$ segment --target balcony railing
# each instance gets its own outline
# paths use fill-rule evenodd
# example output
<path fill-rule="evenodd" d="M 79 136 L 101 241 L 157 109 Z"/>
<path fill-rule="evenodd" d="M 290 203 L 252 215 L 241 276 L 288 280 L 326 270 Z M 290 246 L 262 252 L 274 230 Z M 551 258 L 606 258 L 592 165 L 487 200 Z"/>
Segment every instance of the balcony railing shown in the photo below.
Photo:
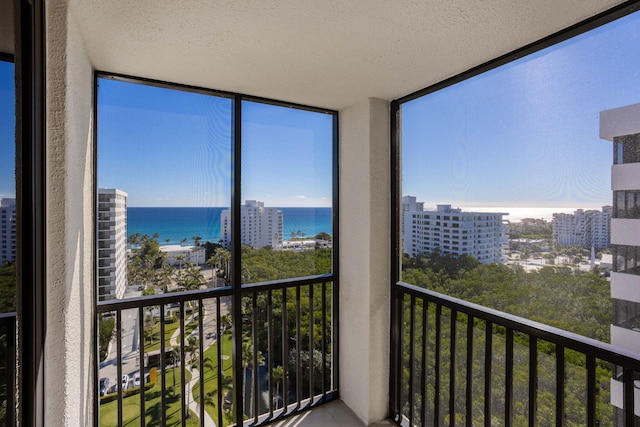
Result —
<path fill-rule="evenodd" d="M 15 425 L 15 402 L 14 398 L 16 389 L 16 321 L 16 312 L 10 313 L 0 313 L 0 425 L 7 426 Z"/>
<path fill-rule="evenodd" d="M 335 316 L 334 298 L 335 284 L 329 275 L 245 286 L 241 290 L 240 311 L 233 310 L 234 290 L 229 287 L 173 293 L 98 303 L 98 330 L 108 329 L 109 323 L 113 323 L 113 338 L 106 332 L 106 339 L 101 339 L 100 360 L 96 375 L 99 386 L 99 425 L 198 425 L 203 426 L 262 425 L 336 398 L 337 388 Z"/>
<path fill-rule="evenodd" d="M 588 338 L 410 285 L 402 283 L 393 287 L 394 315 L 392 336 L 391 413 L 395 421 L 404 426 L 479 425 L 529 426 L 546 425 L 567 426 L 637 426 L 640 391 L 634 384 L 640 379 L 640 355 Z"/>

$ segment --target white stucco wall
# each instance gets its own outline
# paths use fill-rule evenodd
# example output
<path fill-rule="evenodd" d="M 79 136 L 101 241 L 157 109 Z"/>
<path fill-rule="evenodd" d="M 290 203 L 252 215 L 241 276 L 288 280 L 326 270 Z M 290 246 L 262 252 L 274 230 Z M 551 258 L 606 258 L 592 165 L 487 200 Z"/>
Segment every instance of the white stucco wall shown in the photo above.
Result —
<path fill-rule="evenodd" d="M 47 80 L 46 84 L 47 110 L 46 196 L 47 200 L 47 263 L 46 318 L 47 326 L 45 346 L 45 418 L 47 426 L 84 426 L 93 424 L 94 391 L 92 337 L 94 280 L 92 270 L 93 246 L 92 241 L 93 211 L 92 76 L 92 71 L 75 18 L 70 14 L 66 0 L 53 0 L 46 3 L 47 59 Z"/>
<path fill-rule="evenodd" d="M 389 236 L 390 206 L 389 139 L 389 102 L 376 99 L 370 99 L 340 112 L 340 327 L 340 392 L 342 400 L 367 424 L 384 419 L 388 413 L 389 366 L 390 278 Z"/>

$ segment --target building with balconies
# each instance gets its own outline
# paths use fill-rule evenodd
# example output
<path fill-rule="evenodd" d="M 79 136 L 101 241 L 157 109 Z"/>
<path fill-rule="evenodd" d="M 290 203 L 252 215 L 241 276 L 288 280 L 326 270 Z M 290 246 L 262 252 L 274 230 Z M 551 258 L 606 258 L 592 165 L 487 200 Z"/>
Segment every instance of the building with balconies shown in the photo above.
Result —
<path fill-rule="evenodd" d="M 16 257 L 16 202 L 14 198 L 4 198 L 0 200 L 0 266 L 2 266 L 9 262 L 15 261 Z"/>
<path fill-rule="evenodd" d="M 267 246 L 277 249 L 282 248 L 283 234 L 283 215 L 282 211 L 274 207 L 265 207 L 263 202 L 252 200 L 247 200 L 241 207 L 241 219 L 242 223 L 241 232 L 241 244 L 250 246 L 257 249 Z M 220 220 L 222 244 L 224 247 L 229 248 L 231 243 L 231 235 L 232 231 L 230 210 L 222 211 Z"/>
<path fill-rule="evenodd" d="M 554 243 L 565 246 L 574 245 L 578 245 L 586 249 L 596 248 L 596 250 L 610 248 L 612 206 L 603 206 L 601 211 L 591 209 L 589 210 L 577 209 L 573 214 L 563 213 L 554 213 L 552 221 L 552 232 Z"/>
<path fill-rule="evenodd" d="M 123 298 L 127 284 L 127 193 L 118 189 L 98 189 L 97 226 L 98 297 L 100 301 Z"/>
<path fill-rule="evenodd" d="M 635 353 L 640 353 L 640 210 L 638 206 L 638 196 L 640 189 L 640 104 L 636 104 L 603 111 L 600 115 L 600 137 L 613 143 L 613 157 L 614 161 L 611 172 L 612 177 L 611 182 L 614 204 L 611 222 L 611 241 L 613 256 L 613 271 L 611 275 L 611 294 L 614 304 L 614 318 L 611 327 L 611 343 Z M 623 407 L 623 371 L 618 369 L 611 385 L 612 393 L 611 401 L 618 409 Z M 640 423 L 640 393 L 636 391 L 635 407 L 636 425 Z M 640 374 L 634 377 L 636 385 L 640 384 Z"/>
<path fill-rule="evenodd" d="M 406 209 L 403 202 L 403 233 L 404 251 L 411 257 L 425 255 L 435 251 L 456 256 L 471 255 L 478 261 L 485 264 L 490 263 L 503 263 L 507 262 L 508 240 L 508 223 L 502 218 L 509 213 L 465 212 L 458 208 L 453 208 L 449 205 L 438 205 L 436 211 L 427 211 Z"/>

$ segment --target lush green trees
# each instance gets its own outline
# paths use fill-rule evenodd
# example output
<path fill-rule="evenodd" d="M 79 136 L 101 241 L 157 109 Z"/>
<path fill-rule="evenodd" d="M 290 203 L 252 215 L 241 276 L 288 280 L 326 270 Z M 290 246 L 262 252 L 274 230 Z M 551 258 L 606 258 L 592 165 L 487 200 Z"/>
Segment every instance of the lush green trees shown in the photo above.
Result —
<path fill-rule="evenodd" d="M 532 239 L 550 239 L 552 236 L 552 221 L 538 221 L 534 223 L 530 222 L 514 222 L 509 225 L 509 239 L 529 238 Z"/>
<path fill-rule="evenodd" d="M 98 338 L 100 353 L 100 360 L 103 360 L 103 356 L 105 356 L 110 342 L 114 336 L 115 330 L 115 319 L 112 317 L 107 317 L 101 316 L 99 320 L 99 328 Z"/>
<path fill-rule="evenodd" d="M 520 266 L 467 264 L 463 265 L 437 254 L 419 259 L 404 259 L 403 281 L 485 306 L 507 312 L 608 343 L 612 311 L 608 281 L 593 273 L 582 273 L 566 266 L 549 266 L 528 272 Z M 455 394 L 456 423 L 464 424 L 465 410 L 467 327 L 468 318 L 461 314 L 456 315 L 457 331 L 455 337 L 451 337 L 451 311 L 442 309 L 440 345 L 442 355 L 440 368 L 440 389 L 435 391 L 435 315 L 432 305 L 429 309 L 426 347 L 428 366 L 422 366 L 422 322 L 420 316 L 416 316 L 414 326 L 415 336 L 411 337 L 407 325 L 411 318 L 411 301 L 407 299 L 404 306 L 403 387 L 404 402 L 408 402 L 408 374 L 426 375 L 427 391 L 414 397 L 415 410 L 419 410 L 422 399 L 426 399 L 428 411 L 432 411 L 435 396 L 439 396 L 442 408 L 448 408 L 451 370 L 455 372 Z M 586 410 L 584 403 L 586 396 L 585 357 L 573 351 L 565 350 L 565 397 L 566 425 L 584 425 Z M 539 340 L 538 345 L 538 424 L 553 425 L 555 414 L 555 345 Z M 526 424 L 528 395 L 528 336 L 516 333 L 514 337 L 514 425 Z M 504 413 L 505 345 L 506 330 L 493 325 L 493 391 L 490 397 L 493 409 L 493 420 L 500 425 Z M 484 396 L 482 375 L 485 355 L 486 322 L 474 319 L 473 388 L 474 424 L 481 425 Z M 609 380 L 612 375 L 610 364 L 599 361 L 597 365 L 598 415 L 601 426 L 612 425 L 612 410 L 609 401 Z M 453 368 L 449 355 L 453 338 L 455 342 L 455 355 Z M 447 424 L 449 420 L 445 410 L 437 424 Z M 416 352 L 414 362 L 409 360 L 411 345 Z M 422 301 L 418 299 L 414 309 L 421 313 Z M 580 254 L 582 249 L 570 248 L 573 253 Z"/>
<path fill-rule="evenodd" d="M 4 313 L 15 311 L 16 281 L 16 276 L 15 263 L 11 262 L 0 267 L 0 312 Z"/>

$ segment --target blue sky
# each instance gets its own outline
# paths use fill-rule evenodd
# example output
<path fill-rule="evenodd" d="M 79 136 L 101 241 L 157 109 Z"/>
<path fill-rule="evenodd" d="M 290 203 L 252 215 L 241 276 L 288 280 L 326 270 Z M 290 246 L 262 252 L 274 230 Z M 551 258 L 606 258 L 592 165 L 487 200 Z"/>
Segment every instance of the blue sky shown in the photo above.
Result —
<path fill-rule="evenodd" d="M 15 198 L 15 97 L 14 82 L 14 67 L 13 63 L 0 60 L 0 198 Z"/>
<path fill-rule="evenodd" d="M 403 164 L 403 194 L 415 195 L 429 206 L 444 202 L 463 207 L 477 206 L 596 207 L 611 203 L 610 177 L 612 143 L 598 139 L 599 111 L 640 102 L 640 14 L 635 13 L 605 26 L 449 88 L 408 103 L 402 106 Z M 128 192 L 130 206 L 229 206 L 230 198 L 232 100 L 208 95 L 164 89 L 102 79 L 99 91 L 99 133 L 98 186 L 116 187 Z M 331 202 L 331 116 L 323 114 L 250 102 L 243 102 L 243 199 L 258 199 L 270 206 L 329 206 Z M 0 197 L 13 197 L 15 193 L 14 173 L 13 64 L 0 61 Z"/>
<path fill-rule="evenodd" d="M 101 79 L 99 91 L 98 144 L 98 184 L 104 188 L 119 188 L 127 192 L 129 206 L 229 206 L 231 185 L 232 100 L 226 98 Z M 266 206 L 331 206 L 331 182 L 332 116 L 324 114 L 252 102 L 243 101 L 242 168 L 242 200 L 256 199 L 264 202 Z"/>
<path fill-rule="evenodd" d="M 640 102 L 640 16 L 636 13 L 610 24 L 456 85 L 407 103 L 402 107 L 403 193 L 413 195 L 430 207 L 443 203 L 463 207 L 486 206 L 569 207 L 599 207 L 612 202 L 610 179 L 612 159 L 612 143 L 599 139 L 599 111 Z"/>

